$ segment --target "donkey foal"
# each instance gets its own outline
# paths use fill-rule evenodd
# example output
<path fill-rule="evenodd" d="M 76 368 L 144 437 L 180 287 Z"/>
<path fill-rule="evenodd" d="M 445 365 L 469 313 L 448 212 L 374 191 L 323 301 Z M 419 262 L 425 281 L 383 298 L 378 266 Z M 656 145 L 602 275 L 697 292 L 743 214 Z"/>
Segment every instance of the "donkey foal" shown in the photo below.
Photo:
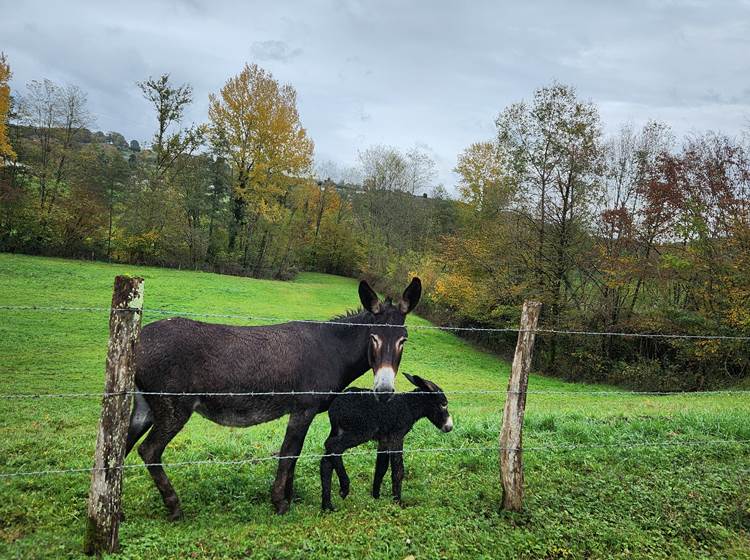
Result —
<path fill-rule="evenodd" d="M 322 509 L 334 510 L 331 500 L 331 489 L 332 471 L 336 471 L 339 481 L 341 498 L 345 498 L 349 492 L 350 481 L 343 464 L 342 455 L 346 450 L 357 446 L 367 441 L 378 441 L 378 451 L 372 490 L 373 498 L 379 498 L 381 484 L 390 462 L 391 470 L 393 499 L 401 502 L 401 485 L 403 477 L 403 439 L 418 420 L 426 416 L 433 424 L 444 432 L 451 431 L 453 424 L 444 392 L 434 382 L 406 374 L 407 379 L 418 388 L 410 393 L 397 393 L 387 401 L 379 401 L 373 392 L 361 389 L 351 389 L 334 399 L 328 411 L 331 427 L 331 432 L 325 443 L 325 456 L 321 459 L 320 468 L 322 491 Z"/>

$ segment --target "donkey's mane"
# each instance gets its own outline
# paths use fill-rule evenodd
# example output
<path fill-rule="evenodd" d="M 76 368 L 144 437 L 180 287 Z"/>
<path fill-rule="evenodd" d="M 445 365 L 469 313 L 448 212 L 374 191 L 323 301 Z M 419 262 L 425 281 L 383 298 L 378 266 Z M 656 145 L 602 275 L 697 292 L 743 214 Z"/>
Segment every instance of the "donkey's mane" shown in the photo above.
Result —
<path fill-rule="evenodd" d="M 371 314 L 360 306 L 355 309 L 349 309 L 345 311 L 345 313 L 337 315 L 331 318 L 331 321 L 350 322 L 350 320 L 362 318 L 367 315 Z"/>
<path fill-rule="evenodd" d="M 331 321 L 344 322 L 356 322 L 360 319 L 360 322 L 369 323 L 373 322 L 373 314 L 359 306 L 359 308 L 346 310 L 343 314 L 336 315 L 330 319 Z M 388 298 L 382 303 L 387 306 L 392 305 L 392 298 Z"/>

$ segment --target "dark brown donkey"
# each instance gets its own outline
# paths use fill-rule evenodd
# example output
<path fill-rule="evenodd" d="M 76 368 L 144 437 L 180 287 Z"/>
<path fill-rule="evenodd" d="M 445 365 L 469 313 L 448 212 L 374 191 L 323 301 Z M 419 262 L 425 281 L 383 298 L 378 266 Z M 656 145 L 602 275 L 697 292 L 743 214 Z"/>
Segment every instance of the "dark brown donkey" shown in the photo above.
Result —
<path fill-rule="evenodd" d="M 162 395 L 149 393 L 240 393 L 339 392 L 372 367 L 374 374 L 374 390 L 379 393 L 392 393 L 395 389 L 395 379 L 407 334 L 404 324 L 406 314 L 413 310 L 421 297 L 421 281 L 414 277 L 397 304 L 379 301 L 377 295 L 364 280 L 359 284 L 359 294 L 364 310 L 334 319 L 338 324 L 299 322 L 250 327 L 210 324 L 179 318 L 158 321 L 143 327 L 137 356 L 136 393 L 127 440 L 128 453 L 143 434 L 148 434 L 138 450 L 163 498 L 171 520 L 182 516 L 179 500 L 161 464 L 163 450 L 184 426 L 194 411 L 221 425 L 245 427 L 270 421 L 287 414 L 291 415 L 279 456 L 294 457 L 300 454 L 309 427 L 315 415 L 328 409 L 334 396 L 313 394 L 247 395 Z M 277 513 L 286 513 L 291 502 L 296 458 L 281 458 L 272 491 L 272 500 Z M 376 326 L 359 326 L 355 324 L 372 324 Z"/>

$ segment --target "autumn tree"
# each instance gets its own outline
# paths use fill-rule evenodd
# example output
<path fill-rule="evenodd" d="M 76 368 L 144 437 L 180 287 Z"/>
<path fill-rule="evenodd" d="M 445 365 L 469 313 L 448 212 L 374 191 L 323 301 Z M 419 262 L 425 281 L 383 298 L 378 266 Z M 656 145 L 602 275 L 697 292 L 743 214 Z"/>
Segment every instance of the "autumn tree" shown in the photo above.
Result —
<path fill-rule="evenodd" d="M 536 255 L 532 262 L 543 297 L 550 305 L 550 311 L 555 323 L 559 323 L 565 300 L 581 294 L 571 273 L 577 268 L 586 272 L 580 265 L 580 258 L 586 246 L 585 231 L 595 202 L 600 193 L 601 146 L 600 141 L 601 132 L 598 111 L 593 103 L 580 100 L 573 88 L 559 83 L 538 89 L 531 104 L 517 103 L 502 112 L 496 121 L 499 147 L 505 161 L 513 163 L 508 170 L 518 184 L 524 198 L 521 209 L 537 232 Z"/>
<path fill-rule="evenodd" d="M 458 190 L 461 197 L 474 211 L 490 216 L 497 216 L 497 212 L 507 208 L 515 193 L 515 185 L 507 172 L 497 143 L 490 141 L 472 143 L 458 157 L 457 165 L 454 170 L 459 176 Z"/>
<path fill-rule="evenodd" d="M 143 96 L 152 106 L 156 112 L 157 126 L 151 148 L 156 155 L 155 178 L 160 179 L 177 164 L 181 157 L 191 154 L 202 144 L 205 131 L 205 127 L 193 125 L 185 128 L 180 126 L 184 117 L 185 108 L 193 102 L 192 87 L 188 84 L 174 85 L 170 80 L 170 75 L 166 73 L 157 78 L 149 77 L 146 81 L 136 83 Z"/>
<path fill-rule="evenodd" d="M 675 211 L 672 199 L 666 198 L 655 200 L 655 196 L 659 190 L 654 181 L 665 156 L 671 149 L 672 139 L 670 129 L 662 123 L 650 122 L 639 130 L 624 126 L 604 144 L 603 195 L 599 202 L 596 219 L 597 253 L 591 260 L 591 269 L 597 272 L 590 277 L 602 296 L 602 305 L 598 307 L 603 325 L 613 328 L 631 315 L 638 301 L 645 275 L 651 275 L 654 270 L 651 255 L 664 224 Z"/>
<path fill-rule="evenodd" d="M 99 200 L 99 204 L 106 208 L 106 238 L 104 255 L 108 261 L 112 258 L 112 244 L 117 215 L 117 210 L 125 200 L 128 184 L 132 171 L 127 161 L 115 147 L 104 144 L 89 144 L 76 154 L 70 181 L 75 193 L 82 198 L 86 198 L 83 193 L 91 194 Z"/>
<path fill-rule="evenodd" d="M 5 54 L 0 51 L 0 158 L 15 159 L 16 155 L 9 141 L 7 125 L 10 111 L 10 90 L 9 81 L 12 75 L 10 67 Z"/>
<path fill-rule="evenodd" d="M 285 193 L 289 178 L 308 173 L 312 165 L 313 144 L 299 118 L 295 88 L 288 84 L 281 84 L 269 73 L 255 64 L 246 65 L 239 74 L 229 79 L 218 94 L 211 94 L 209 98 L 209 118 L 211 122 L 211 139 L 217 150 L 226 156 L 234 171 L 234 222 L 229 239 L 230 251 L 235 248 L 240 231 L 246 227 L 243 243 L 246 247 L 255 233 L 259 219 L 277 219 L 280 202 Z M 267 240 L 267 231 L 261 245 L 261 254 Z"/>
<path fill-rule="evenodd" d="M 511 211 L 512 203 L 517 196 L 516 183 L 508 172 L 497 141 L 484 141 L 471 144 L 458 157 L 454 171 L 459 175 L 458 189 L 460 197 L 459 225 L 455 232 L 442 239 L 438 260 L 444 270 L 434 289 L 435 298 L 442 304 L 459 311 L 457 319 L 484 324 L 491 324 L 514 312 L 517 301 L 517 294 L 523 290 L 523 282 L 518 282 L 519 272 L 525 265 L 517 248 L 524 229 L 518 227 L 518 215 Z"/>

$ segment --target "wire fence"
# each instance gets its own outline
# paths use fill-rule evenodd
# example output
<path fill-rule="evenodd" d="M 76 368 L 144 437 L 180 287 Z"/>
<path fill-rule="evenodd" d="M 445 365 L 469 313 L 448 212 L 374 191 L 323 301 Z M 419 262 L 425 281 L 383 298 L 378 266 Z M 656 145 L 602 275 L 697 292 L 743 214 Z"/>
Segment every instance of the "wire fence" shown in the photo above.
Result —
<path fill-rule="evenodd" d="M 505 450 L 528 452 L 553 451 L 566 452 L 581 450 L 596 450 L 607 449 L 628 450 L 648 448 L 686 448 L 724 446 L 750 446 L 750 440 L 719 439 L 702 441 L 640 442 L 626 442 L 594 444 L 565 444 L 534 446 L 525 446 L 521 448 L 497 446 L 408 448 L 401 450 L 355 450 L 344 453 L 283 455 L 277 454 L 233 460 L 220 460 L 212 459 L 171 462 L 167 463 L 125 464 L 116 467 L 98 468 L 72 468 L 0 473 L 0 479 L 53 475 L 89 473 L 96 471 L 138 469 L 159 466 L 166 468 L 193 466 L 238 466 L 267 461 L 292 460 L 320 460 L 327 457 L 393 455 L 441 453 L 442 454 L 464 454 L 499 453 Z"/>
<path fill-rule="evenodd" d="M 58 398 L 110 398 L 119 396 L 136 395 L 168 396 L 181 397 L 256 397 L 279 396 L 328 396 L 349 395 L 372 396 L 372 391 L 348 391 L 271 391 L 249 392 L 173 392 L 151 391 L 95 392 L 63 393 L 10 393 L 0 394 L 0 400 Z M 444 395 L 509 395 L 520 394 L 610 397 L 627 396 L 679 396 L 740 395 L 749 394 L 750 390 L 665 391 L 618 391 L 596 390 L 575 390 L 571 391 L 555 390 L 534 390 L 520 391 L 493 389 L 477 389 L 475 390 L 450 390 L 444 391 Z M 433 392 L 413 390 L 398 395 L 415 395 L 433 394 Z"/>
<path fill-rule="evenodd" d="M 489 447 L 453 447 L 409 448 L 399 451 L 356 450 L 347 452 L 346 456 L 369 456 L 381 453 L 438 453 L 455 454 L 499 453 L 504 450 L 529 452 L 610 449 L 625 450 L 645 448 L 743 446 L 750 444 L 750 440 L 715 439 L 702 441 L 656 441 L 574 444 L 561 444 L 508 448 L 496 445 Z M 0 399 L 9 400 L 53 398 L 105 398 L 134 395 L 145 395 L 177 397 L 244 397 L 303 396 L 372 395 L 371 391 L 293 391 L 205 392 L 128 391 L 122 392 L 16 393 L 0 394 Z M 516 327 L 469 327 L 445 325 L 409 325 L 408 329 L 465 332 L 513 333 L 530 332 L 542 334 L 702 340 L 750 341 L 750 336 L 715 334 L 638 333 L 551 329 L 539 328 L 527 332 Z M 518 391 L 494 389 L 447 390 L 446 395 L 501 395 L 520 394 L 609 397 L 614 396 L 674 396 L 729 395 L 750 393 L 749 390 L 668 391 L 582 390 L 534 390 Z M 145 309 L 141 312 L 158 316 L 216 318 L 250 321 L 286 322 L 353 327 L 401 327 L 401 325 L 388 325 L 337 320 L 315 320 L 227 313 L 200 313 L 183 310 Z M 272 455 L 232 460 L 219 460 L 211 459 L 148 464 L 144 466 L 180 467 L 194 465 L 236 466 L 264 461 L 289 459 L 318 460 L 337 454 L 304 454 L 285 456 Z M 0 305 L 0 310 L 12 311 L 67 312 L 133 312 L 131 309 L 113 309 L 106 307 L 47 306 L 27 305 Z M 83 468 L 32 470 L 0 473 L 0 479 L 63 474 L 90 473 L 101 469 Z M 143 468 L 144 464 L 127 464 L 114 468 L 127 469 Z M 429 391 L 412 391 L 402 394 L 415 395 L 430 393 Z"/>
<path fill-rule="evenodd" d="M 145 315 L 149 314 L 172 317 L 185 317 L 218 318 L 252 321 L 282 322 L 355 327 L 381 327 L 402 328 L 402 325 L 354 322 L 334 319 L 326 320 L 303 319 L 283 317 L 224 313 L 206 313 L 183 310 L 175 310 L 151 308 L 139 309 L 96 307 L 47 306 L 25 305 L 0 305 L 0 310 L 11 311 L 81 312 L 141 312 Z M 645 338 L 703 340 L 750 341 L 750 336 L 740 335 L 708 334 L 652 333 L 643 333 L 616 331 L 597 331 L 538 328 L 528 331 L 515 327 L 469 327 L 463 326 L 414 324 L 407 327 L 416 330 L 439 330 L 443 331 L 509 333 L 533 332 L 539 334 L 590 336 L 612 336 L 630 338 Z"/>

